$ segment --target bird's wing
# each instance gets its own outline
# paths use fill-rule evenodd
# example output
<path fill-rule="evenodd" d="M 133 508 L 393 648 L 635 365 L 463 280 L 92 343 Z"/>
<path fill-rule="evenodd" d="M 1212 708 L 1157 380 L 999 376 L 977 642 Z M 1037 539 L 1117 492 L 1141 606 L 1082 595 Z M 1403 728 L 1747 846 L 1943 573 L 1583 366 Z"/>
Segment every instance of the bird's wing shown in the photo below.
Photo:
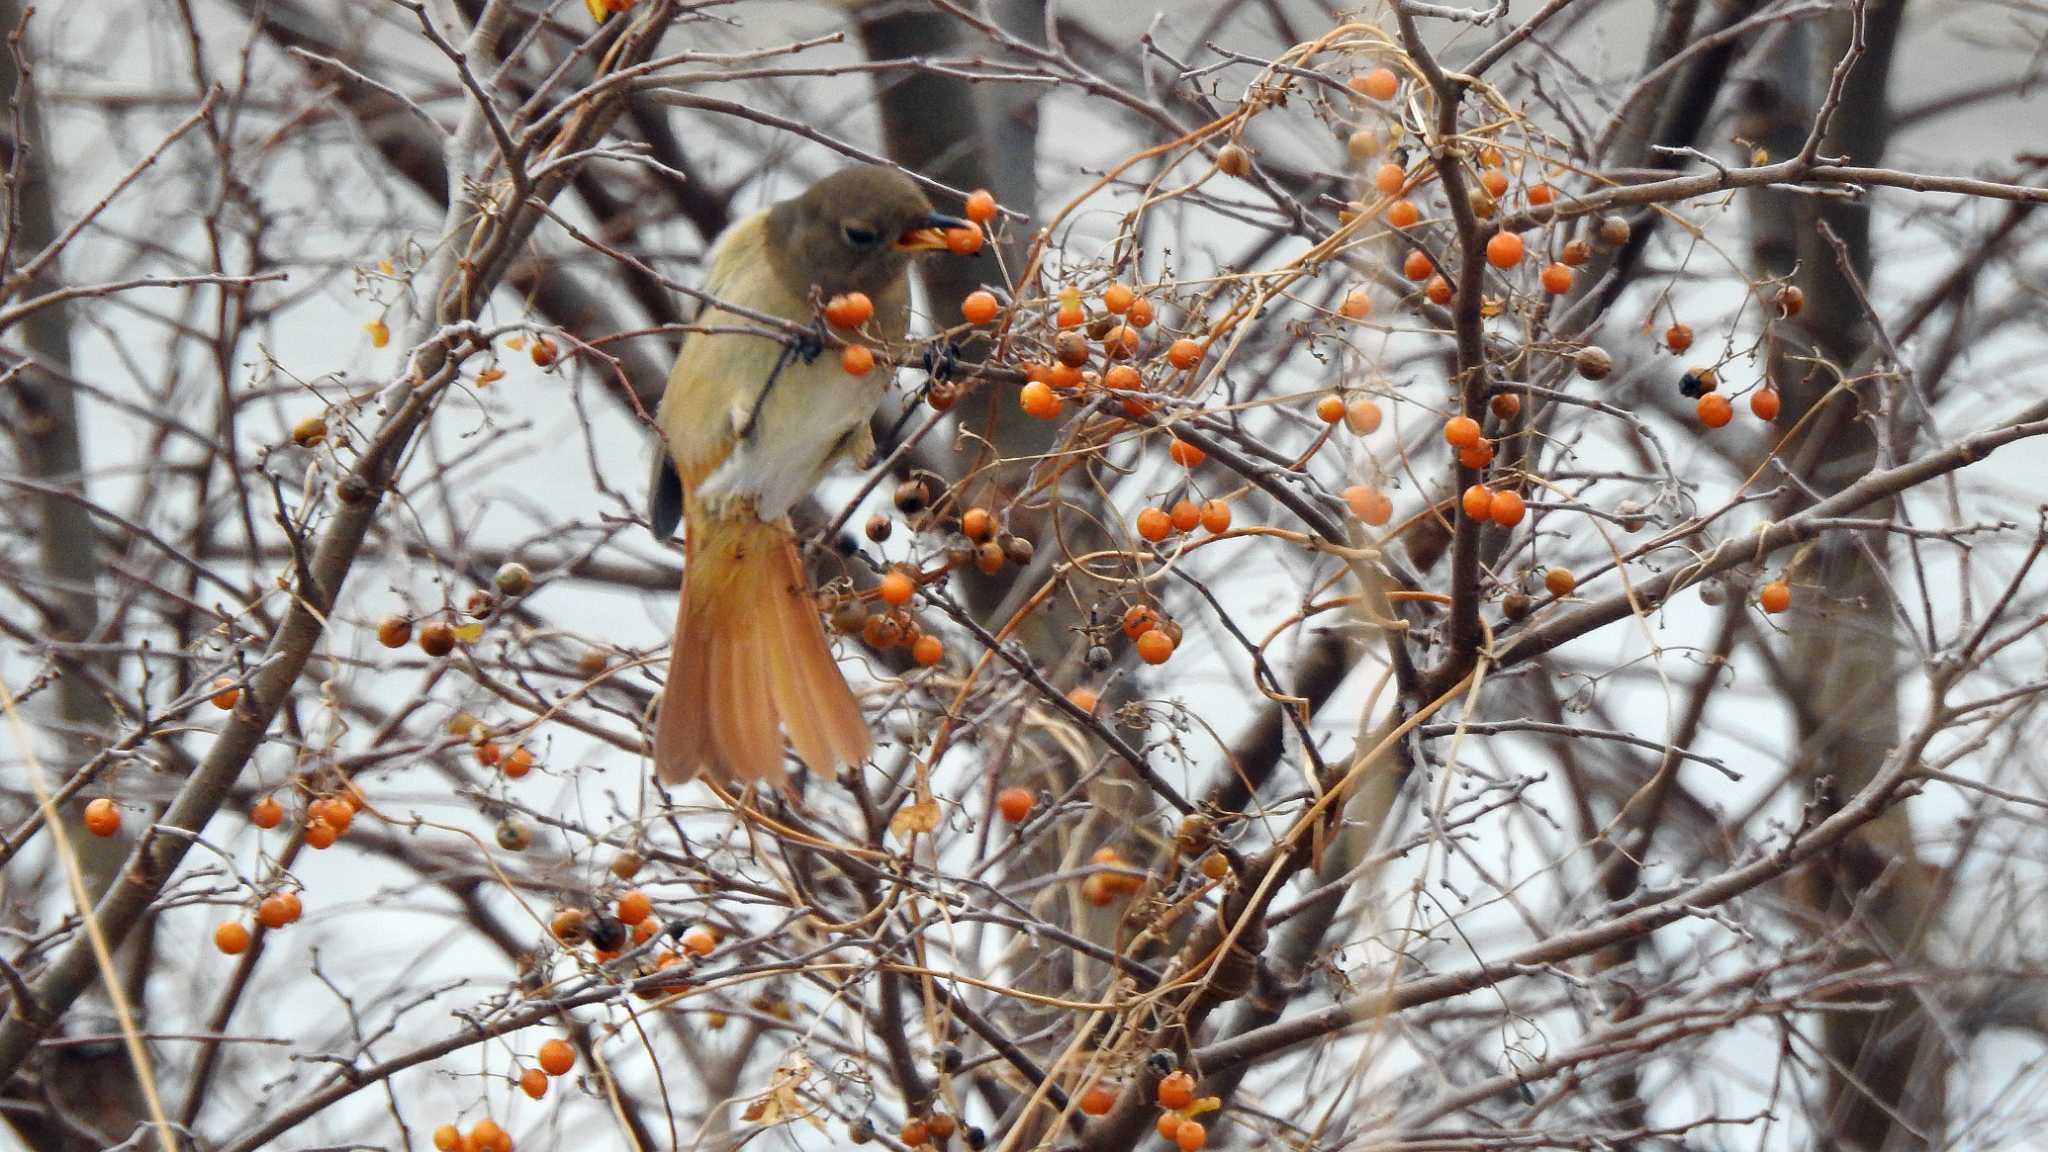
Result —
<path fill-rule="evenodd" d="M 656 418 L 665 437 L 670 467 L 681 489 L 690 489 L 729 455 L 741 426 L 786 346 L 776 337 L 735 332 L 698 332 L 690 333 L 671 372 Z M 731 226 L 709 254 L 704 289 L 711 298 L 745 305 L 753 310 L 800 319 L 806 307 L 775 278 L 765 258 L 765 213 L 757 213 Z M 735 329 L 753 326 L 754 322 L 707 305 L 696 320 L 699 325 Z M 650 504 L 661 512 L 667 480 L 657 464 Z"/>

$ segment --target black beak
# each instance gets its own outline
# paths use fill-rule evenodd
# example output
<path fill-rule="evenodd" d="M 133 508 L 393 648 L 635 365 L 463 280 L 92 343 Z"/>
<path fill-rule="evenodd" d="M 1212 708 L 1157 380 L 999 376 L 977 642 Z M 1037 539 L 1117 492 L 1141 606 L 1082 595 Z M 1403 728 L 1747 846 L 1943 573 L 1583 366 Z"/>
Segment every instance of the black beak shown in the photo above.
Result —
<path fill-rule="evenodd" d="M 946 231 L 956 229 L 978 229 L 977 225 L 960 217 L 934 212 L 928 214 L 899 237 L 895 246 L 900 250 L 913 252 L 948 250 Z"/>

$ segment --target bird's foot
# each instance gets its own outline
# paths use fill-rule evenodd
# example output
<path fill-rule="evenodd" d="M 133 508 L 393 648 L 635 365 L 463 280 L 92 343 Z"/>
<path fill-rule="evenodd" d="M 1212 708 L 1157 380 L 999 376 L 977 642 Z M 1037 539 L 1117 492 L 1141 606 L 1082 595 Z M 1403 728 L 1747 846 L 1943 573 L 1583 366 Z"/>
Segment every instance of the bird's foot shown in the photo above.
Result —
<path fill-rule="evenodd" d="M 806 366 L 813 364 L 822 353 L 827 345 L 829 338 L 829 332 L 822 318 L 814 321 L 810 330 L 803 335 L 795 338 L 791 348 Z"/>
<path fill-rule="evenodd" d="M 923 368 L 931 380 L 935 382 L 951 379 L 958 370 L 960 346 L 956 341 L 949 341 L 928 343 L 923 350 Z"/>

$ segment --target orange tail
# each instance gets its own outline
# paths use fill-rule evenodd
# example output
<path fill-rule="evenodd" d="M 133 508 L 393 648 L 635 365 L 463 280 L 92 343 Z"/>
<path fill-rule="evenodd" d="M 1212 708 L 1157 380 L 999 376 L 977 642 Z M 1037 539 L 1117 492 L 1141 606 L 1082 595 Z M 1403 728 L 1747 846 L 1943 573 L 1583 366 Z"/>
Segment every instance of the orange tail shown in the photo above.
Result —
<path fill-rule="evenodd" d="M 783 728 L 800 758 L 817 773 L 864 762 L 871 743 L 866 722 L 832 655 L 789 527 L 750 519 L 726 521 L 700 516 L 693 506 L 689 519 L 688 556 L 670 666 L 656 725 L 655 760 L 660 782 L 675 786 L 704 771 L 745 785 L 764 778 L 784 787 Z"/>

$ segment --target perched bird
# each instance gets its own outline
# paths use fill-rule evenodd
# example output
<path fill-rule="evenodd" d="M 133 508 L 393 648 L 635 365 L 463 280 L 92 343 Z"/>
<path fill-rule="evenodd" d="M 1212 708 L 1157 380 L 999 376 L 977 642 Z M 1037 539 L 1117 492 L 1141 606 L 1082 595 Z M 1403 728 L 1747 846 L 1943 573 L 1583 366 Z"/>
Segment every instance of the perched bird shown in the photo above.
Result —
<path fill-rule="evenodd" d="M 849 373 L 839 358 L 759 330 L 760 323 L 709 304 L 698 319 L 708 329 L 688 336 L 667 383 L 656 417 L 667 442 L 656 463 L 650 514 L 656 535 L 666 540 L 681 519 L 686 529 L 686 565 L 669 671 L 656 723 L 655 760 L 659 780 L 672 786 L 705 771 L 742 785 L 763 779 L 784 786 L 783 733 L 814 772 L 863 762 L 871 744 L 865 718 L 835 663 L 787 515 L 840 457 L 864 462 L 874 450 L 868 422 L 888 383 L 887 372 Z M 800 195 L 732 224 L 712 248 L 703 291 L 718 303 L 811 326 L 821 302 L 858 291 L 872 300 L 873 316 L 861 329 L 867 339 L 901 340 L 909 321 L 908 267 L 916 252 L 947 250 L 946 230 L 974 226 L 936 212 L 917 184 L 893 169 L 863 166 L 828 175 Z"/>

